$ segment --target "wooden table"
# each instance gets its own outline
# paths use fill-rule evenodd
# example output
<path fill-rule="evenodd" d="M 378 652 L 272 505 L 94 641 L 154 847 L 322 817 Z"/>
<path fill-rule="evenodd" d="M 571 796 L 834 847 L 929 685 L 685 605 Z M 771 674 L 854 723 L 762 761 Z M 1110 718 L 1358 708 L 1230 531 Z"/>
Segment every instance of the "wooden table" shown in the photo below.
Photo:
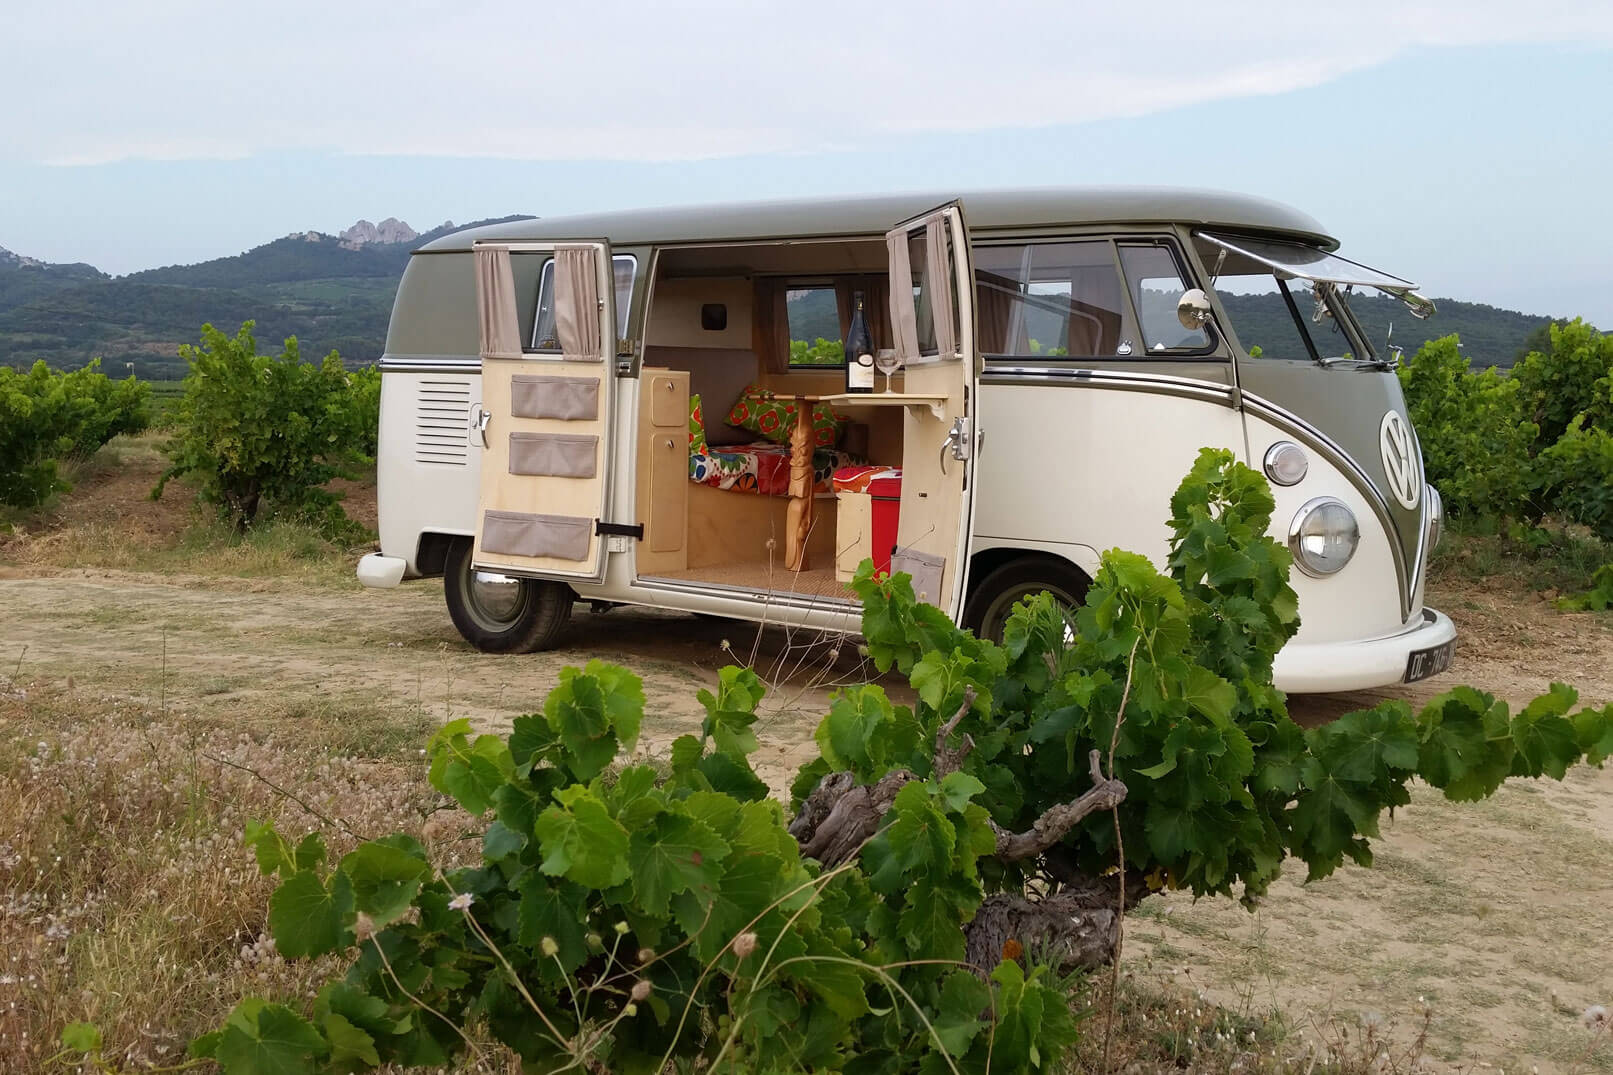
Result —
<path fill-rule="evenodd" d="M 823 395 L 775 394 L 776 401 L 797 403 L 796 416 L 790 439 L 791 454 L 789 494 L 791 498 L 786 517 L 786 568 L 794 573 L 808 569 L 807 544 L 815 518 L 814 461 L 815 440 L 812 414 L 815 404 L 822 402 L 847 406 L 899 406 L 928 408 L 939 420 L 944 414 L 946 396 L 900 393 L 846 393 Z"/>

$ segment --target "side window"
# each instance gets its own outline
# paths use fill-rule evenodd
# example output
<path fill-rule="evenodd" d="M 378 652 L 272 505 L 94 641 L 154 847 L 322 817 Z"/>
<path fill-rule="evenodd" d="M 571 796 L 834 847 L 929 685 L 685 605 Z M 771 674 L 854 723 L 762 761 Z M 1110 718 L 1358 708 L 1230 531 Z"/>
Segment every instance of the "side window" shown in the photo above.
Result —
<path fill-rule="evenodd" d="M 977 318 L 982 352 L 989 355 L 1044 358 L 1124 356 L 1134 347 L 1126 335 L 1123 291 L 1110 242 L 1106 240 L 981 246 L 974 250 Z"/>
<path fill-rule="evenodd" d="M 1123 244 L 1119 246 L 1121 259 L 1147 352 L 1151 354 L 1163 352 L 1204 351 L 1213 344 L 1203 328 L 1184 329 L 1177 317 L 1177 304 L 1186 287 L 1183 273 L 1171 247 L 1162 244 L 1134 245 Z"/>
<path fill-rule="evenodd" d="M 840 329 L 836 290 L 832 283 L 791 285 L 786 289 L 786 313 L 790 342 L 790 367 L 839 368 L 845 365 Z"/>
<path fill-rule="evenodd" d="M 917 342 L 919 355 L 936 355 L 938 350 L 933 298 L 927 254 L 928 250 L 925 230 L 921 228 L 909 234 L 908 245 L 909 261 L 914 280 L 913 290 L 916 315 Z"/>
<path fill-rule="evenodd" d="M 529 351 L 557 353 L 560 349 L 555 327 L 554 306 L 554 258 L 550 257 L 545 262 L 539 279 L 537 309 Z M 628 315 L 636 269 L 636 258 L 630 255 L 619 255 L 612 258 L 615 309 L 618 339 L 626 338 Z"/>

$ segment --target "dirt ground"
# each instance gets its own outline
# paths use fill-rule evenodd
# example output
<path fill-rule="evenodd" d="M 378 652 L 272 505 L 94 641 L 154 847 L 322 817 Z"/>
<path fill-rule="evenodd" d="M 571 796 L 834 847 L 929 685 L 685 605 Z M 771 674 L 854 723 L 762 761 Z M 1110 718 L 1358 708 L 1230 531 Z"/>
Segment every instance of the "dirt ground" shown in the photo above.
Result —
<path fill-rule="evenodd" d="M 627 665 L 643 677 L 648 706 L 640 751 L 653 755 L 698 726 L 703 712 L 695 696 L 728 663 L 749 663 L 773 686 L 759 725 L 759 773 L 781 791 L 814 749 L 810 738 L 834 685 L 863 677 L 854 640 L 625 607 L 596 615 L 580 604 L 563 649 L 505 658 L 476 653 L 460 640 L 448 620 L 439 582 L 414 583 L 386 593 L 319 579 L 227 577 L 48 565 L 0 545 L 0 676 L 182 707 L 193 718 L 293 734 L 346 712 L 382 710 L 413 731 L 461 715 L 492 732 L 539 706 L 561 667 L 597 658 Z M 1480 804 L 1451 805 L 1424 787 L 1383 829 L 1374 870 L 1349 867 L 1311 886 L 1285 877 L 1259 911 L 1174 895 L 1153 897 L 1130 918 L 1125 959 L 1134 975 L 1191 985 L 1213 1004 L 1284 1020 L 1302 1039 L 1341 1017 L 1397 1025 L 1405 1038 L 1428 1016 L 1428 1053 L 1453 1069 L 1489 1065 L 1500 1070 L 1613 1071 L 1613 1043 L 1597 1047 L 1578 1019 L 1587 1005 L 1613 1005 L 1613 773 L 1577 771 L 1563 784 L 1523 782 Z M 1464 681 L 1520 704 L 1559 678 L 1579 685 L 1586 703 L 1613 700 L 1613 618 L 1560 612 L 1533 594 L 1445 584 L 1430 599 L 1455 618 L 1462 635 L 1451 672 L 1423 685 L 1291 700 L 1296 718 L 1310 724 L 1388 696 L 1419 700 Z M 131 495 L 125 506 L 149 541 L 167 533 L 171 513 L 151 512 Z M 398 748 L 377 739 L 375 752 Z"/>

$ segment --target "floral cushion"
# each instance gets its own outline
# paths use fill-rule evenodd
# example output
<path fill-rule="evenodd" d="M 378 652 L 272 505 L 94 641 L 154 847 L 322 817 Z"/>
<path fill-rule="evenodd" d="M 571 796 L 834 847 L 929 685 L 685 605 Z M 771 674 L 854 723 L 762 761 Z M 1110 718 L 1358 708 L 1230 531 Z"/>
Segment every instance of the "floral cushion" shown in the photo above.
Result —
<path fill-rule="evenodd" d="M 689 468 L 690 481 L 725 490 L 733 490 L 776 496 L 788 496 L 790 480 L 790 450 L 787 446 L 759 443 L 745 446 L 709 447 L 705 452 L 691 454 Z M 831 449 L 819 449 L 814 452 L 814 496 L 833 497 L 832 477 L 837 469 L 858 464 L 861 460 L 846 453 Z"/>
<path fill-rule="evenodd" d="M 773 391 L 751 384 L 740 396 L 727 416 L 728 424 L 747 430 L 778 444 L 789 444 L 798 409 L 795 401 L 779 401 Z M 815 448 L 833 449 L 849 419 L 835 414 L 827 403 L 816 403 L 812 412 Z"/>
<path fill-rule="evenodd" d="M 707 444 L 703 416 L 701 394 L 695 393 L 690 396 L 689 435 L 689 448 L 691 455 L 706 452 Z"/>

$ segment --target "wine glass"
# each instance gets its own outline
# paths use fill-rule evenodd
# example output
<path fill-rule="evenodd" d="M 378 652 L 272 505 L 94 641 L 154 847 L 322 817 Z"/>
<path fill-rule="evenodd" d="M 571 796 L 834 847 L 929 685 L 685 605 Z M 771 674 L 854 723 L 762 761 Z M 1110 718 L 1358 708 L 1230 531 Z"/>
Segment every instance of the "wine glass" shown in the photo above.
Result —
<path fill-rule="evenodd" d="M 881 348 L 876 351 L 875 360 L 876 368 L 885 376 L 885 393 L 889 395 L 891 391 L 890 380 L 892 375 L 901 365 L 897 351 L 893 348 Z"/>

